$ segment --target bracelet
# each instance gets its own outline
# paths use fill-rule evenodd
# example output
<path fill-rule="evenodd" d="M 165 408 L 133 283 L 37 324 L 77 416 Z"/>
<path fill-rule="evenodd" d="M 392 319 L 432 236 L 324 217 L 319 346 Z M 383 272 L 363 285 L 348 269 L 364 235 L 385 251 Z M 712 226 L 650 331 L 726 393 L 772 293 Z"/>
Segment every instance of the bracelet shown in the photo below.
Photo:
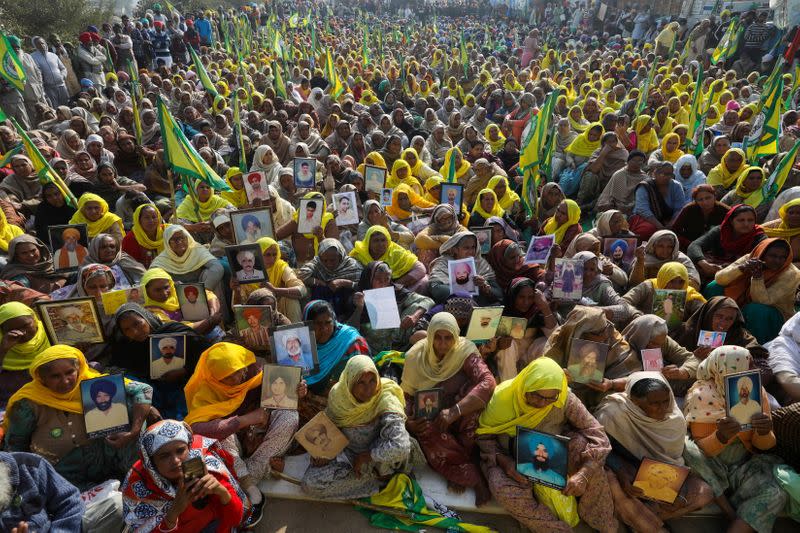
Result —
<path fill-rule="evenodd" d="M 459 418 L 463 415 L 462 414 L 460 407 L 458 403 L 457 403 L 453 406 L 458 410 L 458 414 Z"/>
<path fill-rule="evenodd" d="M 584 482 L 586 482 L 588 485 L 588 478 L 584 473 L 579 471 L 575 475 L 577 478 L 578 476 L 582 478 Z"/>
<path fill-rule="evenodd" d="M 553 313 L 548 313 L 550 314 L 543 315 L 543 319 L 544 317 L 545 319 L 551 317 L 555 316 L 554 315 Z"/>

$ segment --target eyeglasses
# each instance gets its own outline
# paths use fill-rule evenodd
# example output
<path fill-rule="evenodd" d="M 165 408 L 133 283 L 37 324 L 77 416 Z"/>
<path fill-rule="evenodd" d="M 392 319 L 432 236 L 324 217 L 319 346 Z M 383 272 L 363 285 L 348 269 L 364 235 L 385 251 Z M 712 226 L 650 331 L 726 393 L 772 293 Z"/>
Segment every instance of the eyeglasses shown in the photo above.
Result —
<path fill-rule="evenodd" d="M 555 402 L 559 399 L 560 395 L 560 391 L 558 394 L 557 392 L 555 396 L 544 396 L 542 395 L 538 392 L 531 392 L 530 394 L 540 400 L 544 402 Z"/>

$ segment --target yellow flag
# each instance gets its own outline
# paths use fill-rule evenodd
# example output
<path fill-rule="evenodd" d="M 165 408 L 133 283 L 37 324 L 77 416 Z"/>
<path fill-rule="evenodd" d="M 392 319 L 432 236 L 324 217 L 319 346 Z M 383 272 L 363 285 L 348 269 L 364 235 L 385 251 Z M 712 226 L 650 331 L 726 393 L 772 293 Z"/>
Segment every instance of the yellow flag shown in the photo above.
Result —
<path fill-rule="evenodd" d="M 19 59 L 10 44 L 5 34 L 0 33 L 0 74 L 4 78 L 19 91 L 23 91 L 25 86 L 26 76 Z"/>

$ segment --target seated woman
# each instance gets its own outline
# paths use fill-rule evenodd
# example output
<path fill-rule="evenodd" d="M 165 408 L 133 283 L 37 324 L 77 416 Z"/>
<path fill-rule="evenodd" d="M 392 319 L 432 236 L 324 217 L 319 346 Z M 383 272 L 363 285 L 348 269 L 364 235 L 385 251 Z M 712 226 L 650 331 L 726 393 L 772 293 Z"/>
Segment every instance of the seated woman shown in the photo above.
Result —
<path fill-rule="evenodd" d="M 573 381 L 570 388 L 588 408 L 593 409 L 607 392 L 620 392 L 624 389 L 627 378 L 631 373 L 642 369 L 642 363 L 631 350 L 627 342 L 606 317 L 602 309 L 594 307 L 576 306 L 566 317 L 565 321 L 552 332 L 544 347 L 542 356 L 551 358 L 563 368 L 567 368 L 573 345 L 573 339 L 582 339 L 608 345 L 608 349 L 602 382 L 581 384 Z"/>
<path fill-rule="evenodd" d="M 623 393 L 616 393 L 606 397 L 595 412 L 595 416 L 605 429 L 613 450 L 606 460 L 606 473 L 610 486 L 615 508 L 625 523 L 637 531 L 664 530 L 664 522 L 703 508 L 715 498 L 709 486 L 693 473 L 676 493 L 675 503 L 670 504 L 642 498 L 644 493 L 635 483 L 638 468 L 642 460 L 646 458 L 675 465 L 684 465 L 684 454 L 687 423 L 665 378 L 657 372 L 637 372 L 632 374 Z"/>
<path fill-rule="evenodd" d="M 90 241 L 87 255 L 83 260 L 82 265 L 94 263 L 101 264 L 109 267 L 114 275 L 117 289 L 126 288 L 138 285 L 146 270 L 143 265 L 121 250 L 119 241 L 112 235 L 102 232 Z"/>
<path fill-rule="evenodd" d="M 477 432 L 481 458 L 481 466 L 492 494 L 513 517 L 530 531 L 570 531 L 582 518 L 592 529 L 606 532 L 617 530 L 618 526 L 614 513 L 610 490 L 602 466 L 612 447 L 602 427 L 568 386 L 568 382 L 564 372 L 556 362 L 546 357 L 534 360 L 514 378 L 498 385 L 490 402 L 480 417 Z M 561 491 L 536 484 L 518 472 L 515 442 L 517 426 L 570 437 L 567 463 L 569 467 L 565 488 Z"/>
<path fill-rule="evenodd" d="M 534 231 L 538 231 L 538 228 L 548 219 L 554 215 L 556 210 L 560 204 L 565 198 L 564 192 L 558 184 L 554 182 L 548 182 L 542 186 L 539 197 L 537 201 L 537 216 L 533 227 Z"/>
<path fill-rule="evenodd" d="M 290 221 L 276 228 L 275 239 L 281 241 L 290 237 L 292 246 L 295 251 L 297 267 L 300 267 L 311 260 L 317 254 L 319 242 L 326 238 L 338 239 L 339 235 L 338 228 L 335 223 L 331 224 L 334 219 L 333 213 L 327 211 L 327 205 L 324 197 L 320 192 L 313 191 L 304 195 L 303 199 L 312 200 L 321 203 L 322 218 L 319 226 L 313 228 L 312 233 L 297 234 L 299 212 L 295 212 Z"/>
<path fill-rule="evenodd" d="M 411 171 L 411 175 L 419 180 L 420 183 L 423 183 L 429 178 L 439 173 L 421 160 L 416 148 L 411 147 L 406 149 L 402 153 L 402 160 L 408 163 Z"/>
<path fill-rule="evenodd" d="M 40 239 L 28 234 L 24 234 L 13 238 L 8 243 L 8 262 L 0 271 L 0 279 L 14 281 L 36 291 L 48 294 L 64 286 L 67 280 L 67 275 L 55 272 L 51 251 Z"/>
<path fill-rule="evenodd" d="M 442 303 L 451 294 L 450 275 L 448 265 L 449 261 L 474 257 L 476 271 L 472 279 L 479 295 L 473 296 L 479 304 L 488 304 L 502 301 L 502 290 L 498 284 L 493 270 L 487 261 L 480 254 L 477 237 L 471 232 L 467 231 L 456 234 L 440 247 L 441 256 L 431 263 L 430 286 L 430 294 L 436 303 Z"/>
<path fill-rule="evenodd" d="M 417 249 L 417 255 L 419 259 L 424 265 L 429 266 L 431 262 L 439 256 L 439 250 L 440 246 L 447 242 L 453 235 L 460 232 L 467 231 L 465 227 L 459 223 L 455 209 L 451 204 L 439 204 L 432 211 L 429 225 L 422 229 L 415 237 L 414 242 Z"/>
<path fill-rule="evenodd" d="M 122 251 L 140 263 L 147 269 L 150 265 L 154 258 L 164 250 L 163 236 L 165 225 L 162 219 L 161 214 L 154 204 L 144 204 L 136 208 L 133 215 L 133 227 L 126 235 L 122 241 Z"/>
<path fill-rule="evenodd" d="M 200 236 L 203 243 L 208 241 L 212 232 L 211 221 L 211 216 L 217 209 L 226 208 L 234 209 L 233 205 L 227 200 L 217 195 L 213 189 L 206 183 L 196 179 L 194 183 L 194 194 L 187 194 L 177 208 L 175 214 L 178 218 L 178 222 L 194 234 Z"/>
<path fill-rule="evenodd" d="M 444 311 L 433 316 L 427 330 L 427 338 L 418 342 L 407 352 L 401 382 L 402 389 L 405 394 L 406 412 L 409 418 L 406 424 L 410 432 L 419 442 L 430 466 L 447 480 L 450 490 L 459 493 L 469 487 L 475 489 L 476 506 L 481 506 L 491 498 L 478 466 L 474 463 L 475 445 L 475 431 L 478 426 L 478 418 L 492 396 L 496 383 L 491 372 L 484 362 L 475 344 L 460 335 L 459 327 L 454 316 Z M 416 392 L 434 388 L 441 389 L 441 410 L 435 419 L 429 421 L 419 410 L 416 399 Z"/>
<path fill-rule="evenodd" d="M 626 215 L 622 212 L 615 209 L 610 209 L 599 214 L 594 225 L 596 226 L 587 232 L 600 239 L 611 238 L 630 238 L 636 236 L 630 231 Z"/>
<path fill-rule="evenodd" d="M 349 443 L 340 456 L 333 460 L 313 458 L 302 479 L 302 490 L 316 498 L 353 499 L 367 497 L 378 492 L 383 484 L 383 480 L 398 472 L 409 473 L 413 464 L 422 462 L 418 451 L 405 426 L 406 416 L 404 411 L 403 392 L 395 382 L 387 378 L 381 378 L 372 360 L 364 355 L 357 355 L 348 360 L 339 380 L 330 391 L 329 400 L 325 413 L 347 438 Z"/>
<path fill-rule="evenodd" d="M 628 271 L 630 265 L 623 260 L 628 244 L 625 240 L 620 239 L 614 240 L 611 245 L 612 257 L 607 257 L 601 253 L 602 245 L 601 240 L 588 231 L 580 234 L 573 240 L 568 248 L 563 253 L 563 258 L 573 258 L 578 253 L 585 251 L 591 252 L 597 257 L 598 263 L 599 271 L 611 281 L 614 287 L 617 292 L 622 292 L 628 284 Z"/>
<path fill-rule="evenodd" d="M 582 228 L 580 224 L 581 212 L 577 203 L 570 199 L 564 199 L 558 206 L 553 216 L 546 220 L 543 224 L 539 232 L 540 235 L 554 234 L 555 238 L 555 243 L 565 250 L 576 236 L 582 232 Z"/>
<path fill-rule="evenodd" d="M 42 186 L 42 201 L 37 207 L 34 216 L 34 228 L 37 237 L 48 246 L 51 245 L 49 233 L 49 227 L 68 224 L 70 219 L 77 212 L 75 208 L 67 204 L 63 193 L 53 181 Z"/>
<path fill-rule="evenodd" d="M 436 204 L 428 201 L 414 191 L 409 185 L 402 183 L 393 189 L 392 194 L 392 204 L 386 207 L 386 213 L 390 216 L 393 221 L 406 226 L 412 222 L 413 214 L 422 215 L 429 215 Z"/>
<path fill-rule="evenodd" d="M 716 198 L 721 199 L 733 186 L 738 181 L 741 174 L 745 172 L 749 167 L 747 163 L 744 151 L 739 148 L 729 148 L 721 158 L 720 162 L 707 173 L 707 183 L 714 188 Z"/>
<path fill-rule="evenodd" d="M 231 166 L 225 174 L 225 181 L 232 191 L 224 191 L 220 192 L 220 197 L 227 201 L 237 209 L 242 209 L 247 208 L 249 204 L 244 184 L 243 173 L 241 169 L 236 166 Z"/>
<path fill-rule="evenodd" d="M 782 405 L 789 405 L 796 402 L 800 402 L 800 326 L 800 314 L 796 314 L 782 326 L 778 336 L 763 347 L 769 352 L 769 365 L 779 386 L 780 393 L 776 394 Z"/>
<path fill-rule="evenodd" d="M 31 381 L 30 366 L 36 356 L 50 345 L 44 326 L 32 309 L 21 302 L 11 301 L 0 306 L 0 369 L 0 406 L 5 406 L 11 396 L 27 383 Z"/>
<path fill-rule="evenodd" d="M 641 247 L 637 249 L 632 263 L 629 282 L 629 286 L 633 287 L 645 280 L 656 277 L 662 266 L 668 263 L 677 262 L 683 265 L 686 269 L 690 285 L 696 289 L 700 289 L 700 275 L 691 259 L 680 251 L 679 240 L 676 234 L 669 230 L 661 230 L 652 234 L 643 249 Z"/>
<path fill-rule="evenodd" d="M 363 217 L 358 226 L 358 231 L 357 235 L 359 240 L 363 240 L 366 233 L 369 228 L 376 225 L 382 226 L 388 230 L 392 241 L 404 247 L 409 247 L 414 241 L 415 237 L 413 232 L 406 227 L 390 219 L 384 208 L 380 204 L 377 200 L 367 200 L 363 205 Z"/>
<path fill-rule="evenodd" d="M 162 416 L 181 420 L 188 414 L 183 389 L 196 366 L 199 354 L 208 349 L 210 343 L 190 327 L 180 322 L 163 319 L 136 303 L 129 302 L 120 307 L 114 315 L 114 327 L 110 336 L 111 359 L 108 366 L 123 369 L 126 375 L 138 381 L 148 384 L 153 387 L 153 404 Z M 186 356 L 183 367 L 172 370 L 157 379 L 150 379 L 150 335 L 172 334 L 184 336 L 186 345 Z"/>
<path fill-rule="evenodd" d="M 748 199 L 754 194 L 761 191 L 762 187 L 767 176 L 761 167 L 749 166 L 740 174 L 734 187 L 721 198 L 721 203 L 726 205 L 733 206 L 747 203 Z M 771 203 L 766 201 L 762 201 L 756 207 L 756 216 L 758 221 L 763 221 L 768 213 Z"/>
<path fill-rule="evenodd" d="M 221 306 L 220 301 L 213 292 L 206 289 L 205 293 L 209 317 L 198 320 L 186 320 L 181 310 L 176 288 L 171 276 L 161 268 L 154 267 L 147 270 L 141 280 L 141 287 L 144 293 L 144 307 L 163 322 L 183 322 L 194 331 L 202 335 L 210 334 L 215 327 L 221 324 L 222 320 Z M 223 336 L 220 330 L 217 335 L 210 335 L 211 339 Z"/>
<path fill-rule="evenodd" d="M 504 210 L 500 205 L 497 199 L 497 195 L 493 189 L 487 187 L 478 192 L 474 206 L 470 214 L 469 227 L 484 227 L 489 218 L 494 217 L 503 218 L 505 214 Z"/>
<path fill-rule="evenodd" d="M 722 346 L 713 350 L 698 368 L 697 381 L 688 392 L 684 409 L 691 439 L 684 452 L 685 463 L 711 487 L 717 503 L 730 522 L 729 531 L 771 531 L 775 521 L 787 503 L 787 496 L 775 479 L 772 469 L 783 461 L 767 452 L 775 447 L 776 439 L 773 433 L 766 390 L 761 390 L 761 409 L 750 418 L 752 429 L 742 430 L 739 421 L 726 414 L 724 375 L 750 369 L 751 358 L 749 352 L 742 347 Z"/>
<path fill-rule="evenodd" d="M 366 232 L 363 239 L 356 242 L 354 247 L 349 255 L 355 259 L 364 266 L 373 261 L 382 261 L 388 264 L 392 270 L 394 281 L 412 291 L 427 295 L 428 289 L 428 278 L 425 267 L 414 254 L 399 244 L 392 241 L 389 230 L 385 226 L 377 225 L 369 228 Z"/>
<path fill-rule="evenodd" d="M 686 250 L 690 244 L 712 228 L 721 224 L 729 210 L 728 206 L 718 201 L 715 196 L 713 186 L 704 183 L 695 187 L 691 192 L 691 202 L 684 206 L 670 225 L 670 229 L 678 236 L 681 250 Z"/>
<path fill-rule="evenodd" d="M 354 310 L 347 323 L 362 333 L 373 353 L 377 354 L 383 351 L 394 350 L 403 352 L 410 347 L 410 341 L 414 325 L 434 306 L 434 302 L 429 298 L 392 283 L 392 270 L 385 262 L 374 261 L 367 264 L 363 270 L 352 298 Z M 385 329 L 372 329 L 369 314 L 365 308 L 364 297 L 364 290 L 393 287 L 396 301 L 401 321 L 399 328 Z"/>
<path fill-rule="evenodd" d="M 203 246 L 196 242 L 189 232 L 181 225 L 169 225 L 164 232 L 165 249 L 151 262 L 151 268 L 162 268 L 171 276 L 174 281 L 194 283 L 199 282 L 203 283 L 205 288 L 213 292 L 222 300 L 223 295 L 221 282 L 224 274 L 224 269 L 221 263 Z"/>
<path fill-rule="evenodd" d="M 138 437 L 146 418 L 151 412 L 152 387 L 141 382 L 125 380 L 125 396 L 131 430 L 110 435 L 104 438 L 89 439 L 87 435 L 81 393 L 81 382 L 104 375 L 90 368 L 80 350 L 66 345 L 54 345 L 40 352 L 30 365 L 30 374 L 33 380 L 17 391 L 9 401 L 4 422 L 6 451 L 34 452 L 46 458 L 64 478 L 82 490 L 111 479 L 122 479 L 136 459 Z M 100 381 L 98 385 L 101 391 L 112 395 L 116 394 L 116 386 L 112 382 Z"/>
<path fill-rule="evenodd" d="M 121 218 L 115 214 L 109 212 L 109 206 L 101 197 L 92 193 L 85 193 L 78 199 L 78 209 L 69 221 L 70 224 L 86 224 L 88 236 L 90 240 L 102 233 L 106 233 L 118 239 L 118 242 L 122 242 L 124 235 L 124 228 Z"/>
<path fill-rule="evenodd" d="M 520 197 L 509 185 L 509 180 L 506 176 L 496 175 L 491 178 L 488 183 L 487 188 L 494 191 L 500 208 L 504 211 L 506 216 L 516 223 L 520 223 L 524 222 L 525 214 Z"/>
<path fill-rule="evenodd" d="M 537 264 L 527 265 L 524 263 L 525 251 L 518 243 L 509 239 L 502 239 L 492 246 L 489 253 L 486 257 L 495 274 L 497 282 L 504 294 L 507 290 L 512 281 L 518 278 L 528 278 L 535 282 L 543 279 L 545 274 L 545 270 L 542 266 Z"/>
<path fill-rule="evenodd" d="M 670 132 L 663 136 L 660 147 L 650 154 L 647 164 L 648 168 L 657 168 L 658 164 L 662 162 L 668 162 L 674 164 L 685 154 L 680 148 L 680 135 Z"/>
<path fill-rule="evenodd" d="M 188 411 L 185 420 L 196 434 L 218 440 L 223 448 L 234 457 L 235 472 L 250 501 L 256 506 L 264 500 L 257 486 L 260 481 L 268 476 L 272 468 L 279 464 L 281 456 L 287 451 L 298 426 L 298 415 L 296 411 L 286 410 L 268 410 L 260 407 L 261 387 L 263 373 L 256 362 L 255 355 L 244 347 L 236 344 L 221 342 L 210 347 L 201 354 L 195 370 L 184 389 Z M 306 383 L 301 381 L 297 389 L 297 394 L 301 399 L 306 393 Z"/>
<path fill-rule="evenodd" d="M 741 310 L 748 328 L 762 345 L 777 336 L 781 325 L 795 314 L 795 295 L 800 284 L 800 272 L 792 262 L 792 253 L 789 244 L 784 239 L 768 238 L 761 241 L 750 254 L 743 256 L 716 273 L 714 282 L 710 283 L 705 292 L 710 295 L 724 295 L 734 299 Z"/>
<path fill-rule="evenodd" d="M 573 140 L 565 149 L 565 167 L 562 172 L 569 170 L 575 172 L 583 169 L 591 156 L 600 147 L 603 130 L 602 125 L 598 122 L 591 124 L 577 136 Z"/>
<path fill-rule="evenodd" d="M 393 164 L 390 175 L 386 178 L 385 187 L 393 189 L 402 184 L 409 186 L 419 197 L 425 193 L 419 179 L 413 175 L 409 163 L 402 159 L 398 159 Z"/>
<path fill-rule="evenodd" d="M 686 295 L 682 320 L 686 320 L 706 302 L 705 298 L 690 285 L 687 270 L 683 264 L 676 262 L 668 262 L 661 266 L 656 276 L 634 285 L 622 298 L 633 308 L 631 316 L 635 317 L 652 312 L 655 298 L 656 290 L 686 290 Z"/>
<path fill-rule="evenodd" d="M 630 229 L 642 240 L 647 240 L 656 232 L 665 228 L 670 224 L 674 217 L 685 205 L 682 186 L 674 179 L 674 170 L 672 164 L 668 162 L 657 163 L 653 171 L 653 178 L 647 178 L 636 186 L 633 214 L 630 218 Z"/>
<path fill-rule="evenodd" d="M 320 242 L 318 255 L 296 271 L 297 277 L 304 283 L 308 290 L 310 299 L 318 299 L 330 301 L 336 312 L 342 315 L 349 308 L 353 293 L 360 278 L 363 267 L 356 259 L 349 257 L 340 241 L 336 239 L 328 238 Z"/>
<path fill-rule="evenodd" d="M 173 530 L 200 531 L 212 530 L 227 533 L 251 524 L 261 516 L 251 517 L 255 511 L 242 491 L 234 472 L 233 457 L 215 440 L 194 434 L 187 424 L 173 420 L 162 420 L 149 427 L 139 440 L 139 459 L 127 474 L 122 487 L 125 524 L 133 531 L 169 531 Z M 202 460 L 206 473 L 202 477 L 185 482 L 182 467 L 185 461 L 197 458 Z"/>
<path fill-rule="evenodd" d="M 761 226 L 769 237 L 786 239 L 791 246 L 793 259 L 796 267 L 800 262 L 800 198 L 796 198 L 785 203 L 779 208 L 778 213 L 779 218 L 766 222 Z"/>
<path fill-rule="evenodd" d="M 692 200 L 692 194 L 695 188 L 706 184 L 706 175 L 698 169 L 698 162 L 694 155 L 687 154 L 680 157 L 674 164 L 674 179 L 680 184 L 683 189 L 684 195 L 684 203 L 687 204 Z M 712 194 L 713 196 L 713 187 L 711 187 Z"/>

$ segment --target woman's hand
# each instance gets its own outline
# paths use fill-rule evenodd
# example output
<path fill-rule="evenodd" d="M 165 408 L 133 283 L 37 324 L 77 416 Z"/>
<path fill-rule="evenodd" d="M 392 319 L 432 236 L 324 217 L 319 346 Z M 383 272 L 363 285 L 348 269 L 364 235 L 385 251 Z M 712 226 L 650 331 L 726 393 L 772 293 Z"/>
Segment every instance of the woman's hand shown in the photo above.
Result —
<path fill-rule="evenodd" d="M 372 462 L 371 453 L 368 449 L 367 451 L 361 453 L 356 456 L 353 466 L 354 472 L 357 478 L 361 478 L 363 474 L 362 469 L 364 465 L 368 465 Z"/>
<path fill-rule="evenodd" d="M 727 416 L 719 420 L 716 422 L 717 427 L 716 434 L 718 440 L 723 443 L 726 443 L 732 439 L 741 429 L 740 423 L 732 417 Z"/>
<path fill-rule="evenodd" d="M 228 503 L 224 500 L 230 500 L 230 495 L 227 491 L 212 474 L 206 473 L 204 476 L 194 481 L 190 490 L 190 495 L 193 502 L 210 495 L 217 495 L 222 501 L 222 503 Z"/>
<path fill-rule="evenodd" d="M 497 339 L 497 350 L 504 350 L 510 347 L 514 339 L 510 336 L 502 336 Z"/>
<path fill-rule="evenodd" d="M 640 245 L 635 249 L 634 255 L 638 262 L 640 262 L 644 261 L 646 253 L 646 243 L 644 243 Z"/>
<path fill-rule="evenodd" d="M 713 349 L 712 347 L 708 346 L 698 346 L 693 352 L 696 358 L 701 361 L 705 360 Z"/>
<path fill-rule="evenodd" d="M 433 422 L 434 427 L 439 431 L 443 433 L 446 431 L 449 426 L 459 418 L 458 411 L 451 408 L 441 410 L 439 414 Z"/>
<path fill-rule="evenodd" d="M 22 342 L 25 334 L 22 330 L 14 329 L 2 336 L 2 341 L 0 341 L 0 353 L 4 354 L 16 345 Z"/>
<path fill-rule="evenodd" d="M 331 462 L 331 460 L 329 459 L 322 458 L 310 457 L 310 461 L 311 465 L 317 467 L 321 467 L 325 466 Z"/>
<path fill-rule="evenodd" d="M 178 489 L 172 503 L 170 510 L 167 514 L 166 518 L 170 518 L 169 514 L 174 512 L 174 521 L 169 519 L 170 525 L 176 524 L 179 516 L 186 510 L 193 500 L 192 489 L 198 480 L 193 480 L 188 483 L 181 477 L 178 483 Z"/>
<path fill-rule="evenodd" d="M 636 498 L 640 498 L 644 496 L 644 491 L 639 488 L 634 486 L 629 479 L 621 477 L 618 473 L 618 478 L 622 489 L 629 497 Z"/>
<path fill-rule="evenodd" d="M 769 434 L 772 429 L 772 422 L 771 417 L 763 413 L 755 413 L 751 418 L 751 423 L 752 427 L 757 433 L 759 435 L 763 436 Z"/>
<path fill-rule="evenodd" d="M 697 268 L 708 278 L 713 278 L 715 275 L 721 268 L 719 265 L 713 264 L 705 260 L 702 260 L 697 263 Z"/>
<path fill-rule="evenodd" d="M 604 275 L 608 276 L 613 274 L 614 270 L 614 269 L 613 265 L 609 262 L 603 262 L 601 271 Z"/>
<path fill-rule="evenodd" d="M 308 393 L 308 389 L 307 384 L 305 380 L 301 380 L 296 389 L 296 393 L 299 400 L 305 397 Z"/>
<path fill-rule="evenodd" d="M 21 521 L 11 531 L 11 533 L 29 533 L 29 529 L 28 522 L 22 521 Z"/>
<path fill-rule="evenodd" d="M 662 368 L 661 372 L 665 379 L 672 380 L 684 380 L 689 379 L 689 371 L 678 368 L 676 365 L 668 365 Z"/>
<path fill-rule="evenodd" d="M 739 271 L 746 275 L 754 277 L 760 277 L 762 269 L 763 264 L 760 260 L 756 259 L 748 259 L 738 267 Z"/>
<path fill-rule="evenodd" d="M 483 276 L 476 275 L 473 279 L 476 287 L 478 287 L 479 291 L 483 293 L 491 293 L 491 287 L 490 285 Z"/>
<path fill-rule="evenodd" d="M 244 415 L 239 416 L 240 423 L 240 427 L 259 425 L 266 425 L 269 420 L 269 413 L 266 409 L 258 408 Z"/>
<path fill-rule="evenodd" d="M 415 318 L 416 317 L 412 315 L 408 315 L 401 320 L 400 329 L 406 330 L 412 328 L 416 322 Z"/>
<path fill-rule="evenodd" d="M 344 279 L 335 279 L 328 283 L 328 286 L 333 293 L 341 289 L 349 288 L 353 288 L 355 284 L 352 281 Z"/>
<path fill-rule="evenodd" d="M 363 292 L 357 292 L 353 294 L 353 302 L 354 306 L 359 308 L 363 308 L 365 303 L 364 296 Z"/>
<path fill-rule="evenodd" d="M 613 381 L 604 377 L 600 383 L 590 382 L 584 384 L 591 389 L 600 392 L 607 392 L 613 388 Z"/>
<path fill-rule="evenodd" d="M 312 234 L 320 241 L 324 239 L 324 231 L 322 227 L 320 226 L 315 226 L 312 231 Z"/>
<path fill-rule="evenodd" d="M 513 459 L 505 455 L 497 455 L 496 459 L 499 467 L 500 466 L 508 477 L 520 484 L 525 485 L 530 485 L 531 482 L 524 476 L 516 470 L 516 465 Z"/>
<path fill-rule="evenodd" d="M 406 426 L 409 432 L 414 435 L 419 435 L 424 433 L 428 431 L 431 426 L 431 422 L 424 418 L 413 418 L 409 417 L 406 421 Z"/>
<path fill-rule="evenodd" d="M 130 443 L 137 439 L 139 435 L 138 431 L 135 433 L 133 432 L 130 431 L 126 432 L 122 432 L 113 434 L 106 437 L 106 442 L 116 449 L 121 449 L 125 447 Z"/>
<path fill-rule="evenodd" d="M 563 495 L 579 497 L 583 495 L 588 485 L 588 479 L 586 475 L 580 471 L 568 477 L 566 485 L 562 491 Z"/>

